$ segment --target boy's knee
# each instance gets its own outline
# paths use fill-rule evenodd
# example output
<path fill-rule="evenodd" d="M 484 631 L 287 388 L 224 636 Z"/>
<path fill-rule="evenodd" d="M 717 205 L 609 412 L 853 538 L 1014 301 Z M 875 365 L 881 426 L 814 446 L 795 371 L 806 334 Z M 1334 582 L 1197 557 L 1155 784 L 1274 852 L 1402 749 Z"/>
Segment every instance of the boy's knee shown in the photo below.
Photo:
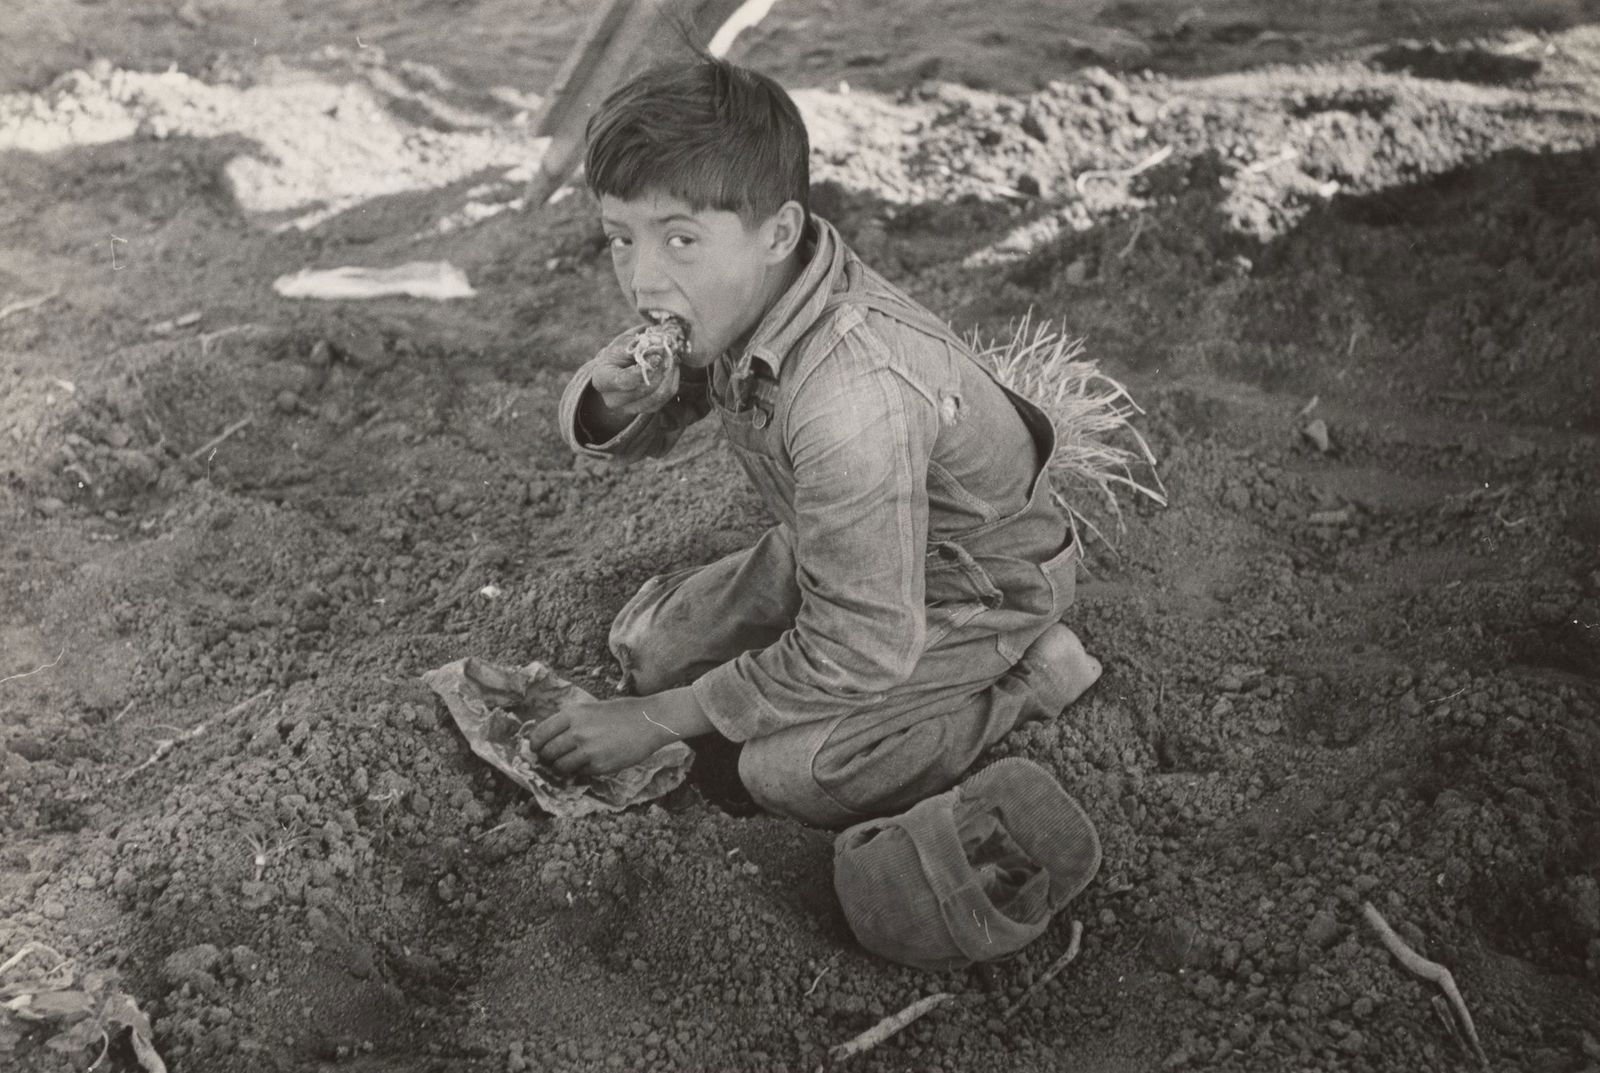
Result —
<path fill-rule="evenodd" d="M 947 772 L 941 763 L 925 764 L 911 771 L 904 765 L 866 765 L 862 770 L 830 753 L 829 742 L 838 721 L 825 721 L 745 742 L 739 761 L 739 776 L 756 803 L 769 812 L 824 828 L 839 829 L 874 816 L 893 814 L 931 794 L 952 786 L 961 772 Z"/>
<path fill-rule="evenodd" d="M 738 759 L 739 777 L 756 803 L 768 812 L 824 828 L 846 827 L 864 817 L 844 807 L 831 797 L 818 782 L 814 773 L 814 758 L 819 745 L 818 736 L 825 737 L 831 725 L 824 723 L 816 727 L 801 727 L 745 742 Z"/>
<path fill-rule="evenodd" d="M 745 742 L 738 767 L 741 778 L 754 800 L 768 811 L 823 827 L 840 828 L 874 816 L 891 815 L 958 783 L 982 752 L 1011 727 L 1015 712 L 1000 725 L 989 718 L 997 707 L 986 702 L 924 719 L 864 748 L 851 734 L 838 734 L 843 717 L 802 726 Z"/>
<path fill-rule="evenodd" d="M 628 616 L 626 612 L 613 623 L 609 637 L 609 648 L 621 667 L 625 681 L 636 695 L 648 696 L 680 685 L 685 668 L 679 666 L 664 631 L 650 628 L 648 620 L 641 616 Z"/>

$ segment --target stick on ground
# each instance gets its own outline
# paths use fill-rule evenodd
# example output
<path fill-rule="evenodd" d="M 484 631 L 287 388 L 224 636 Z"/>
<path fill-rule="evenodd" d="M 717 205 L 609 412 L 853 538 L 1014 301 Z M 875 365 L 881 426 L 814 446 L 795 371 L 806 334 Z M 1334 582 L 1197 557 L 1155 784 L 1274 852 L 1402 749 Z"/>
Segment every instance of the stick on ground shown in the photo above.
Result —
<path fill-rule="evenodd" d="M 152 755 L 138 765 L 123 774 L 122 779 L 126 781 L 145 769 L 161 761 L 180 744 L 198 737 L 215 721 L 223 721 L 229 719 L 257 701 L 271 695 L 272 690 L 266 689 L 238 703 L 214 720 L 205 720 L 174 738 L 159 740 Z"/>
<path fill-rule="evenodd" d="M 828 1057 L 831 1062 L 838 1062 L 870 1050 L 893 1036 L 924 1015 L 953 998 L 953 994 L 940 992 L 918 1000 L 899 1012 L 888 1017 L 851 1040 L 830 1049 Z"/>
<path fill-rule="evenodd" d="M 1452 1005 L 1468 1042 L 1482 1067 L 1488 1069 L 1489 1063 L 1464 1000 L 1448 968 L 1420 956 L 1394 931 L 1376 908 L 1368 902 L 1363 904 L 1364 916 L 1387 949 L 1412 973 L 1439 986 Z"/>
<path fill-rule="evenodd" d="M 238 324 L 215 330 L 210 332 L 202 333 L 197 337 L 200 342 L 202 355 L 208 354 L 210 344 L 217 340 L 241 332 L 255 330 L 260 326 L 253 324 Z"/>
<path fill-rule="evenodd" d="M 197 461 L 210 450 L 218 446 L 235 434 L 252 423 L 255 418 L 253 414 L 245 417 L 230 425 L 219 434 L 186 456 L 192 461 Z"/>
<path fill-rule="evenodd" d="M 65 649 L 63 647 L 55 660 L 48 664 L 42 665 L 24 673 L 10 675 L 0 679 L 0 684 L 32 676 L 45 670 L 50 669 L 58 665 L 64 656 Z"/>
<path fill-rule="evenodd" d="M 1125 259 L 1130 255 L 1142 232 L 1145 221 L 1143 216 L 1136 218 L 1135 226 L 1131 235 L 1124 247 L 1119 251 L 1118 255 L 1119 259 Z"/>
<path fill-rule="evenodd" d="M 1118 169 L 1097 169 L 1087 170 L 1079 174 L 1074 182 L 1080 195 L 1084 190 L 1085 183 L 1092 179 L 1116 179 L 1133 177 L 1165 161 L 1173 153 L 1173 147 L 1169 145 L 1160 147 L 1135 166 Z"/>
<path fill-rule="evenodd" d="M 26 311 L 42 305 L 59 295 L 59 290 L 55 290 L 48 293 L 14 301 L 0 308 L 0 320 L 13 314 Z"/>
<path fill-rule="evenodd" d="M 1083 929 L 1081 921 L 1072 920 L 1070 937 L 1068 947 L 1037 981 L 1028 987 L 1021 996 L 1002 1013 L 1001 1020 L 1007 1020 L 1028 1001 L 1033 994 L 1052 980 L 1078 956 Z"/>

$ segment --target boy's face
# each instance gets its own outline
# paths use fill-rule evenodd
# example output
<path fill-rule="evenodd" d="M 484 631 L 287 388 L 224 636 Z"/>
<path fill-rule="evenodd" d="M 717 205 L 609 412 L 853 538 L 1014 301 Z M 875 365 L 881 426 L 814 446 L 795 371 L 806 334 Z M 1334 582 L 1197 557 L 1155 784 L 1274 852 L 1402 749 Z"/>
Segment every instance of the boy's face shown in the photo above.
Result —
<path fill-rule="evenodd" d="M 704 368 L 751 332 L 782 291 L 782 267 L 798 241 L 790 215 L 782 212 L 749 228 L 736 212 L 712 209 L 698 211 L 674 196 L 652 193 L 627 202 L 607 194 L 600 197 L 601 224 L 608 239 L 617 280 L 638 313 L 658 310 L 675 314 L 689 324 L 691 349 L 683 364 Z"/>

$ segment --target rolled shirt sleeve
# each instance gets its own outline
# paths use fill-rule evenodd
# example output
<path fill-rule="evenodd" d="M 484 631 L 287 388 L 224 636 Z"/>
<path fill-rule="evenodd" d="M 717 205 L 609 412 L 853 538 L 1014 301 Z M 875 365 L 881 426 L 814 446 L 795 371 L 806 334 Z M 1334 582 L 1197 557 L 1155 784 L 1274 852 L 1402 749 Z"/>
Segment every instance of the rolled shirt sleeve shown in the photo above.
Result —
<path fill-rule="evenodd" d="M 924 650 L 926 629 L 924 560 L 928 525 L 927 468 L 938 426 L 937 408 L 896 373 L 871 340 L 849 339 L 799 387 L 789 408 L 782 438 L 794 473 L 794 522 L 798 585 L 803 599 L 794 627 L 766 649 L 746 653 L 704 674 L 692 687 L 712 724 L 729 739 L 742 740 L 859 710 L 909 678 Z"/>

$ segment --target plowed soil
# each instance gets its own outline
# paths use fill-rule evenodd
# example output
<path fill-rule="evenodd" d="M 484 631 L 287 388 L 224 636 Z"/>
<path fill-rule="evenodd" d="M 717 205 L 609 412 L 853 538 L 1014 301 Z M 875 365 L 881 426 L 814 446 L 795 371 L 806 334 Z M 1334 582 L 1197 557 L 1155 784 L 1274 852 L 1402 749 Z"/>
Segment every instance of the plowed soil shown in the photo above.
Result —
<path fill-rule="evenodd" d="M 770 523 L 710 428 L 694 429 L 669 460 L 616 469 L 573 461 L 555 428 L 556 399 L 572 371 L 629 320 L 585 196 L 573 193 L 530 215 L 516 201 L 532 146 L 526 120 L 586 15 L 572 3 L 35 3 L 0 17 L 0 963 L 32 940 L 106 973 L 154 1019 L 154 1043 L 172 1070 L 814 1070 L 832 1046 L 930 991 L 968 994 L 862 1058 L 858 1070 L 1458 1070 L 1477 1064 L 1432 1002 L 1439 989 L 1406 973 L 1362 921 L 1366 902 L 1458 981 L 1494 1070 L 1600 1070 L 1600 25 L 1596 4 L 1040 3 L 857 5 L 785 0 L 733 50 L 795 88 L 814 134 L 816 206 L 870 260 L 964 330 L 994 338 L 1027 312 L 1065 326 L 1138 399 L 1169 507 L 1123 498 L 1123 524 L 1085 500 L 1114 544 L 1091 547 L 1072 623 L 1107 673 L 1060 719 L 1019 728 L 995 752 L 1038 760 L 1084 803 L 1106 843 L 1102 874 L 1033 947 L 986 969 L 936 976 L 880 962 L 854 944 L 831 892 L 831 834 L 741 809 L 703 774 L 656 804 L 611 817 L 554 821 L 472 755 L 418 674 L 468 654 L 517 666 L 538 658 L 601 696 L 613 689 L 605 627 L 644 578 L 730 552 Z M 447 259 L 467 271 L 474 298 L 321 302 L 280 298 L 271 281 L 298 268 Z M 0 1015 L 0 1065 L 21 1070 L 85 1069 L 101 1050 L 46 1047 L 59 1027 Z M 999 1015 L 1066 947 L 1069 916 L 1084 923 L 1082 956 L 1006 1022 Z M 126 1037 L 112 1039 L 99 1068 L 137 1068 Z"/>

